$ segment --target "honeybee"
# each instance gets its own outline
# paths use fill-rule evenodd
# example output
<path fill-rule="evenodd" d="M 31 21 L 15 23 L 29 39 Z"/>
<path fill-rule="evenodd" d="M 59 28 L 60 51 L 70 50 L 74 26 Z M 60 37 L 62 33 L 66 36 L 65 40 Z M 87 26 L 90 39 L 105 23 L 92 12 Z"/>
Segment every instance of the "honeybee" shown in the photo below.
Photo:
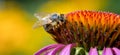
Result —
<path fill-rule="evenodd" d="M 55 28 L 59 27 L 59 25 L 65 22 L 65 18 L 64 14 L 54 13 L 48 14 L 45 16 L 44 17 L 39 14 L 41 13 L 38 13 L 34 14 L 35 16 L 38 20 L 33 27 L 34 28 L 40 27 L 43 26 L 45 30 L 49 32 L 51 29 L 55 29 Z"/>

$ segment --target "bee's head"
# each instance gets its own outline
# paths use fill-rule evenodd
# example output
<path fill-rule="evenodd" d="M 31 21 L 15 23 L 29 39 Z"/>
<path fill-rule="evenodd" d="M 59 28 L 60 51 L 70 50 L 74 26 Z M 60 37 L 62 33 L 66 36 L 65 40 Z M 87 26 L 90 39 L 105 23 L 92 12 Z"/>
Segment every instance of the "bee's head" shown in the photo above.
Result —
<path fill-rule="evenodd" d="M 43 26 L 46 31 L 48 32 L 54 29 L 59 27 L 59 25 L 63 24 L 65 22 L 65 18 L 64 14 L 53 13 L 51 14 L 50 14 L 42 18 L 41 18 L 40 14 L 35 14 L 35 16 L 40 20 L 35 24 L 34 28 L 35 27 Z"/>
<path fill-rule="evenodd" d="M 54 29 L 60 28 L 58 27 L 63 24 L 65 21 L 64 14 L 60 14 L 55 13 L 51 14 L 52 15 L 48 18 L 52 21 L 50 23 L 43 25 L 43 26 L 47 32 L 50 32 Z"/>

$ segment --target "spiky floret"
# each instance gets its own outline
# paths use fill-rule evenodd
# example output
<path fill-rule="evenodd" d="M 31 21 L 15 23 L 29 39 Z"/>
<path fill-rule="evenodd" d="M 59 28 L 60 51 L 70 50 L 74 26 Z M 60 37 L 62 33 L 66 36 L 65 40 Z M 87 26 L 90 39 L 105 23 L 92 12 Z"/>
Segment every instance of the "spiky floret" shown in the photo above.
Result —
<path fill-rule="evenodd" d="M 115 47 L 120 48 L 120 15 L 114 14 L 115 13 L 103 12 L 87 11 L 77 11 L 73 12 L 70 13 L 66 14 L 65 13 L 65 17 L 66 21 L 63 23 L 58 24 L 57 27 L 49 31 L 51 34 L 52 32 L 53 39 L 59 43 L 66 44 L 75 43 L 79 45 L 77 46 L 81 46 L 87 49 L 87 50 L 91 48 L 89 47 L 98 47 L 98 49 L 103 49 L 105 47 Z"/>

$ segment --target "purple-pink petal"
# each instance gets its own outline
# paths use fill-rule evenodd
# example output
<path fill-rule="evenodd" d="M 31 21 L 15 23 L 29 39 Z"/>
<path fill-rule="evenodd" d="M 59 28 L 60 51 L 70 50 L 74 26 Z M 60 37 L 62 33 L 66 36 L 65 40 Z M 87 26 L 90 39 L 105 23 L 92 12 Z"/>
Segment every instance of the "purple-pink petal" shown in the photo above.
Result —
<path fill-rule="evenodd" d="M 113 55 L 112 49 L 110 48 L 104 48 L 103 51 L 102 55 Z"/>
<path fill-rule="evenodd" d="M 49 52 L 45 52 L 45 54 L 43 55 L 48 55 Z"/>
<path fill-rule="evenodd" d="M 89 53 L 89 55 L 98 55 L 98 53 L 96 47 L 94 48 L 91 47 Z"/>
<path fill-rule="evenodd" d="M 48 55 L 56 55 L 57 51 L 63 48 L 65 45 L 61 45 L 57 47 L 48 53 Z"/>
<path fill-rule="evenodd" d="M 46 51 L 56 47 L 59 46 L 64 45 L 62 44 L 54 44 L 47 46 L 41 49 L 37 52 L 33 55 L 39 55 Z"/>
<path fill-rule="evenodd" d="M 115 54 L 116 55 L 120 55 L 120 50 L 119 49 L 114 47 L 115 48 L 112 48 Z"/>
<path fill-rule="evenodd" d="M 59 55 L 70 55 L 71 48 L 72 48 L 74 44 L 70 44 L 66 46 L 65 47 L 62 51 L 61 51 Z"/>

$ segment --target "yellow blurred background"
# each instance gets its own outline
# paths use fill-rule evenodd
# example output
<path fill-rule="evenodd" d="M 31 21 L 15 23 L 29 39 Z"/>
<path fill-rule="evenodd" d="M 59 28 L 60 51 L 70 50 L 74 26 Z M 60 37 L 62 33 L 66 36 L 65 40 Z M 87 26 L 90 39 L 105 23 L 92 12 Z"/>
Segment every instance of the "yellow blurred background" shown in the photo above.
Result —
<path fill-rule="evenodd" d="M 51 44 L 55 43 L 51 38 L 51 36 L 46 32 L 45 31 L 42 27 L 36 29 L 32 29 L 32 27 L 37 20 L 35 16 L 34 18 L 34 13 L 42 12 L 46 12 L 50 13 L 55 12 L 63 13 L 67 13 L 78 10 L 91 10 L 102 11 L 113 12 L 119 14 L 120 14 L 120 9 L 119 4 L 120 6 L 120 1 L 118 0 L 0 0 L 0 55 L 33 55 L 36 51 L 45 46 Z"/>

